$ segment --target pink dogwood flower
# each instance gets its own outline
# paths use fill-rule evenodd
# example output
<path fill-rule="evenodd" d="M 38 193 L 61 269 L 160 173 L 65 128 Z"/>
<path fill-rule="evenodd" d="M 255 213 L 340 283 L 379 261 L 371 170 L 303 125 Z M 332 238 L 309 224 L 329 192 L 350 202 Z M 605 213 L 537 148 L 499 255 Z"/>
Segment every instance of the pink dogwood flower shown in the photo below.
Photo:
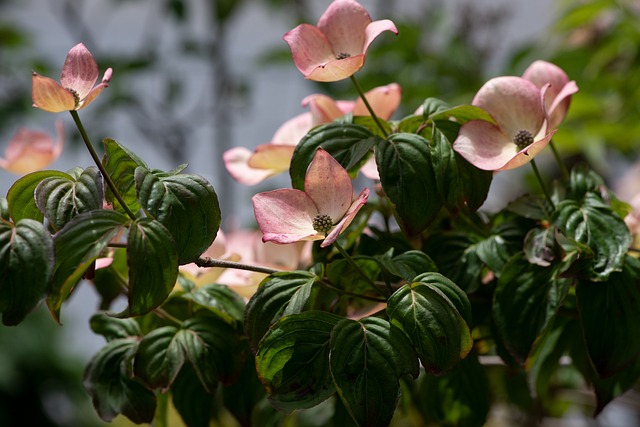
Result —
<path fill-rule="evenodd" d="M 525 71 L 522 77 L 534 83 L 537 87 L 542 89 L 546 84 L 550 85 L 545 94 L 545 106 L 549 119 L 549 129 L 555 129 L 561 124 L 565 117 L 571 102 L 571 96 L 579 91 L 578 87 L 575 81 L 570 81 L 566 73 L 560 67 L 546 61 L 538 60 L 532 63 Z"/>
<path fill-rule="evenodd" d="M 98 67 L 93 57 L 84 44 L 79 43 L 69 51 L 63 66 L 60 83 L 50 78 L 42 76 L 33 71 L 32 76 L 32 92 L 33 106 L 49 112 L 57 112 L 79 110 L 87 106 L 107 87 L 112 75 L 112 68 L 107 69 L 100 84 L 95 85 L 99 75 Z"/>
<path fill-rule="evenodd" d="M 556 129 L 549 129 L 548 118 L 544 105 L 544 99 L 548 84 L 540 89 L 533 82 L 520 77 L 505 76 L 494 78 L 485 83 L 474 97 L 472 105 L 480 107 L 487 111 L 495 121 L 495 124 L 481 120 L 474 120 L 467 122 L 461 126 L 458 136 L 452 147 L 469 162 L 480 169 L 496 171 L 513 169 L 526 164 L 547 146 Z"/>
<path fill-rule="evenodd" d="M 298 115 L 284 123 L 275 133 L 270 143 L 260 145 L 253 151 L 243 147 L 235 147 L 222 154 L 226 169 L 233 178 L 240 183 L 247 185 L 254 185 L 270 177 L 288 171 L 294 150 L 299 141 L 313 128 L 321 124 L 328 123 L 349 113 L 355 116 L 366 116 L 370 115 L 361 98 L 355 101 L 348 100 L 334 100 L 328 96 L 320 94 L 308 95 L 302 102 L 302 106 L 309 107 L 309 111 Z M 401 96 L 401 88 L 396 82 L 388 85 L 377 87 L 369 91 L 365 95 L 377 116 L 385 120 L 389 120 L 400 104 Z M 372 159 L 361 168 L 361 172 L 370 179 L 378 179 L 375 163 Z"/>
<path fill-rule="evenodd" d="M 62 151 L 63 145 L 63 135 L 64 133 L 62 121 L 56 122 L 57 136 L 57 142 L 54 142 L 50 135 L 46 133 L 25 128 L 19 129 L 10 141 L 5 151 L 4 157 L 0 157 L 0 167 L 10 172 L 21 175 L 45 168 L 59 157 Z"/>
<path fill-rule="evenodd" d="M 367 11 L 357 2 L 353 0 L 334 0 L 319 20 L 317 26 L 302 24 L 291 30 L 284 35 L 284 39 L 290 47 L 295 65 L 307 79 L 326 82 L 338 81 L 349 77 L 362 68 L 368 48 L 372 41 L 385 31 L 390 31 L 397 34 L 398 30 L 393 22 L 389 20 L 373 21 Z"/>
<path fill-rule="evenodd" d="M 315 155 L 308 168 L 305 176 L 304 191 L 293 189 L 280 189 L 257 194 L 252 198 L 255 216 L 263 236 L 262 241 L 286 244 L 306 240 L 323 240 L 320 246 L 325 247 L 335 242 L 338 236 L 351 222 L 361 207 L 365 204 L 370 191 L 366 187 L 355 199 L 351 180 L 346 170 L 324 149 L 318 148 Z"/>

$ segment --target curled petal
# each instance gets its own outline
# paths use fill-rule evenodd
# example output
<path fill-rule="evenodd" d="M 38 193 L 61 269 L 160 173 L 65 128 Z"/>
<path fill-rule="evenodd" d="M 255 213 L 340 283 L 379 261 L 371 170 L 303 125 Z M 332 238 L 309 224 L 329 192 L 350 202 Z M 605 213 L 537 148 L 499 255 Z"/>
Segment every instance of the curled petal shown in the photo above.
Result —
<path fill-rule="evenodd" d="M 308 195 L 301 191 L 293 189 L 279 189 L 254 195 L 252 199 L 255 217 L 259 227 L 263 234 L 263 242 L 270 241 L 283 244 L 296 242 L 302 240 L 319 240 L 325 238 L 313 229 L 313 219 L 320 213 L 313 200 Z"/>
<path fill-rule="evenodd" d="M 511 139 L 521 130 L 529 131 L 533 136 L 538 133 L 545 119 L 545 114 L 541 100 L 541 90 L 531 82 L 519 77 L 505 76 L 493 78 L 483 85 L 474 98 L 471 104 L 482 108 L 490 114 L 504 133 Z"/>
<path fill-rule="evenodd" d="M 320 94 L 315 94 L 305 97 L 302 102 L 302 105 L 310 107 L 310 112 L 312 116 L 312 126 L 317 126 L 324 123 L 328 123 L 342 116 L 351 109 L 348 107 L 353 105 L 351 102 L 349 106 L 343 104 L 342 107 L 332 98 L 326 95 Z M 345 111 L 343 108 L 349 108 Z"/>
<path fill-rule="evenodd" d="M 343 53 L 353 56 L 365 53 L 365 32 L 368 26 L 372 21 L 370 16 L 366 10 L 358 2 L 351 0 L 335 0 L 330 5 L 318 21 L 317 27 L 326 37 L 333 50 L 334 56 Z"/>
<path fill-rule="evenodd" d="M 70 50 L 65 60 L 62 70 L 61 83 L 64 88 L 71 89 L 76 92 L 78 99 L 84 99 L 89 94 L 98 78 L 99 74 L 97 64 L 90 52 L 81 42 Z"/>
<path fill-rule="evenodd" d="M 77 109 L 81 109 L 87 106 L 101 93 L 104 88 L 108 87 L 108 83 L 110 80 L 112 74 L 112 70 L 110 67 L 105 73 L 101 83 L 93 88 L 83 100 L 82 98 Z"/>
<path fill-rule="evenodd" d="M 549 126 L 553 129 L 558 127 L 564 119 L 566 115 L 571 102 L 571 96 L 579 91 L 578 87 L 575 81 L 569 81 L 553 99 L 547 109 L 549 116 Z M 545 98 L 545 106 L 549 98 L 548 94 Z"/>
<path fill-rule="evenodd" d="M 368 25 L 365 31 L 365 39 L 362 51 L 363 54 L 366 54 L 369 46 L 373 41 L 376 38 L 382 33 L 386 31 L 390 31 L 397 35 L 398 31 L 395 25 L 392 21 L 388 20 L 378 20 L 380 21 L 375 21 Z"/>
<path fill-rule="evenodd" d="M 57 82 L 50 78 L 42 76 L 34 72 L 32 74 L 32 94 L 33 106 L 48 112 L 58 112 L 74 110 L 76 106 L 76 100 L 72 93 L 65 89 Z"/>
<path fill-rule="evenodd" d="M 329 246 L 330 244 L 334 243 L 337 238 L 342 232 L 352 221 L 355 217 L 358 212 L 366 202 L 368 198 L 370 190 L 367 188 L 365 188 L 351 205 L 342 219 L 327 236 L 321 244 L 320 246 L 323 247 Z"/>
<path fill-rule="evenodd" d="M 305 74 L 305 78 L 320 82 L 332 82 L 342 80 L 351 76 L 361 69 L 363 67 L 365 58 L 364 54 L 360 54 L 343 59 L 335 59 L 318 66 L 308 74 Z"/>
<path fill-rule="evenodd" d="M 236 147 L 226 151 L 223 155 L 223 160 L 227 170 L 234 180 L 242 184 L 249 185 L 254 185 L 275 174 L 276 172 L 266 169 L 258 169 L 249 167 L 248 163 L 249 159 L 253 154 L 253 152 L 243 147 Z"/>
<path fill-rule="evenodd" d="M 351 205 L 353 196 L 353 188 L 351 180 L 347 172 L 328 152 L 321 148 L 318 148 L 315 155 L 308 168 L 306 173 L 304 182 L 305 192 L 314 202 L 321 214 L 329 215 L 334 223 L 341 220 Z"/>
<path fill-rule="evenodd" d="M 546 84 L 550 85 L 545 97 L 545 106 L 550 117 L 549 124 L 551 129 L 555 128 L 563 121 L 569 107 L 572 95 L 578 91 L 578 87 L 575 81 L 570 81 L 566 73 L 560 67 L 546 61 L 539 60 L 533 62 L 525 71 L 522 77 L 534 83 L 537 87 L 541 88 Z"/>
<path fill-rule="evenodd" d="M 335 55 L 330 44 L 323 33 L 317 28 L 308 24 L 302 24 L 284 34 L 284 39 L 291 49 L 294 64 L 307 79 L 318 67 L 324 67 L 327 63 L 336 59 Z"/>

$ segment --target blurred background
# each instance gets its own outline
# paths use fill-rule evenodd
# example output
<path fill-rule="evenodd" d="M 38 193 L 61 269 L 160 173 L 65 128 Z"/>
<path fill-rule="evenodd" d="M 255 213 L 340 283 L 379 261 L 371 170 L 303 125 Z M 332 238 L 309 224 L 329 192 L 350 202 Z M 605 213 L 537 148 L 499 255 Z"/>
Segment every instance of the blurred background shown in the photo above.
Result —
<path fill-rule="evenodd" d="M 109 88 L 80 115 L 95 146 L 105 137 L 113 138 L 142 157 L 152 167 L 168 170 L 188 162 L 187 172 L 203 175 L 216 188 L 222 209 L 224 230 L 254 227 L 250 198 L 256 192 L 290 185 L 287 175 L 276 177 L 250 188 L 232 181 L 224 167 L 221 153 L 234 146 L 252 147 L 269 142 L 275 130 L 288 119 L 305 111 L 300 101 L 311 93 L 326 93 L 338 99 L 355 99 L 356 95 L 348 81 L 328 84 L 306 81 L 294 66 L 282 35 L 302 21 L 315 24 L 330 0 L 0 0 L 0 155 L 17 129 L 27 127 L 54 134 L 56 118 L 64 120 L 65 146 L 62 156 L 49 167 L 61 170 L 92 165 L 68 114 L 49 114 L 31 107 L 31 70 L 58 80 L 65 56 L 71 47 L 82 41 L 96 58 L 101 74 L 110 66 L 115 70 Z M 371 45 L 365 67 L 357 75 L 364 90 L 397 81 L 403 88 L 403 101 L 397 119 L 413 112 L 427 96 L 440 98 L 453 105 L 468 103 L 486 79 L 499 75 L 520 75 L 535 58 L 559 64 L 580 87 L 566 119 L 554 140 L 568 161 L 587 160 L 614 188 L 639 157 L 640 137 L 640 0 L 361 0 L 374 20 L 388 18 L 396 23 L 400 35 L 384 34 Z M 0 426 L 101 426 L 80 383 L 85 362 L 105 343 L 89 330 L 88 319 L 98 308 L 92 288 L 81 284 L 63 310 L 62 327 L 56 325 L 43 307 L 16 328 L 0 328 Z M 598 426 L 637 426 L 638 410 L 626 402 L 602 413 Z M 495 209 L 524 189 L 512 186 L 513 175 L 497 174 L 485 210 Z M 0 169 L 0 195 L 4 195 L 18 177 Z M 640 191 L 640 177 L 618 189 L 621 195 Z M 32 411 L 15 413 L 17 402 L 29 402 Z M 596 425 L 577 417 L 572 425 Z M 550 158 L 547 173 L 557 173 Z M 126 420 L 117 420 L 111 425 L 128 425 Z M 545 171 L 545 157 L 538 163 Z"/>

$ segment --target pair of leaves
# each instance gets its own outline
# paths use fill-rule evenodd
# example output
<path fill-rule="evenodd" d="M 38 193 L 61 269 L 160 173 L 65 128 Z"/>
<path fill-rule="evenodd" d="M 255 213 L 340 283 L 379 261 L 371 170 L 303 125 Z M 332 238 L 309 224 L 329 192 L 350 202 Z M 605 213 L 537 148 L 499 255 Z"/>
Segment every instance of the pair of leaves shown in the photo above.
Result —
<path fill-rule="evenodd" d="M 399 378 L 407 374 L 417 377 L 418 363 L 410 342 L 400 329 L 381 318 L 366 318 L 359 321 L 345 319 L 327 312 L 310 311 L 284 317 L 278 321 L 261 342 L 256 357 L 256 367 L 263 383 L 269 392 L 271 402 L 277 407 L 288 412 L 298 409 L 315 406 L 337 392 L 351 416 L 359 425 L 376 426 L 387 426 L 392 417 L 400 394 Z"/>

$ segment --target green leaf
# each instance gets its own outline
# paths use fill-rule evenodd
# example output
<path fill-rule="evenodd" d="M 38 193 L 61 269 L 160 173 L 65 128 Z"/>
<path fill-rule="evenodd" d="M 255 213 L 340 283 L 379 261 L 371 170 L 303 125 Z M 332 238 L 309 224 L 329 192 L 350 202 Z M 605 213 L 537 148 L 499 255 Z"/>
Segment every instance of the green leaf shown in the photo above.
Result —
<path fill-rule="evenodd" d="M 43 179 L 35 189 L 35 198 L 37 207 L 55 230 L 59 230 L 72 219 L 81 213 L 102 209 L 104 192 L 101 174 L 96 167 L 88 167 L 76 178 L 68 177 L 50 177 Z"/>
<path fill-rule="evenodd" d="M 572 198 L 579 201 L 588 193 L 600 193 L 605 187 L 604 180 L 587 165 L 583 163 L 580 163 L 572 168 L 569 182 L 568 197 Z"/>
<path fill-rule="evenodd" d="M 444 101 L 433 97 L 429 97 L 423 102 L 422 107 L 422 113 L 424 118 L 427 119 L 440 113 L 446 111 L 450 109 L 450 105 Z"/>
<path fill-rule="evenodd" d="M 174 286 L 178 276 L 178 261 L 173 240 L 169 232 L 160 222 L 147 218 L 141 218 L 130 224 L 127 248 L 127 256 L 129 268 L 129 279 L 128 298 L 129 306 L 118 316 L 134 316 L 147 313 L 162 304 L 167 298 Z"/>
<path fill-rule="evenodd" d="M 250 348 L 255 354 L 260 341 L 271 326 L 286 313 L 291 314 L 301 312 L 310 294 L 311 289 L 317 278 L 314 274 L 301 271 L 296 272 L 276 273 L 265 278 L 260 284 L 256 292 L 247 303 L 245 310 L 245 332 L 248 337 Z"/>
<path fill-rule="evenodd" d="M 441 202 L 439 198 L 429 142 L 421 136 L 403 133 L 391 135 L 388 139 L 378 143 L 376 150 L 376 161 L 380 175 L 382 187 L 393 206 L 400 224 L 408 235 L 412 236 L 420 233 L 435 219 L 441 207 Z"/>
<path fill-rule="evenodd" d="M 22 219 L 31 219 L 42 222 L 44 218 L 43 214 L 36 205 L 35 198 L 35 190 L 42 180 L 53 177 L 72 179 L 70 175 L 59 171 L 38 171 L 26 175 L 17 180 L 10 188 L 7 194 L 7 198 L 11 217 L 16 223 Z"/>
<path fill-rule="evenodd" d="M 410 250 L 392 258 L 385 256 L 381 256 L 377 258 L 385 269 L 390 273 L 406 281 L 413 281 L 415 277 L 423 273 L 433 271 L 437 271 L 437 267 L 433 260 L 428 255 L 421 251 L 415 250 Z"/>
<path fill-rule="evenodd" d="M 209 247 L 215 238 L 220 225 L 221 215 L 216 193 L 210 183 L 198 175 L 182 174 L 163 177 L 158 177 L 144 167 L 137 167 L 135 174 L 136 188 L 138 199 L 147 215 L 157 220 L 167 228 L 175 240 L 180 265 L 194 261 Z"/>
<path fill-rule="evenodd" d="M 326 270 L 326 275 L 333 286 L 355 293 L 371 293 L 372 289 L 370 283 L 376 280 L 380 272 L 380 268 L 378 262 L 371 258 L 358 256 L 352 259 L 370 280 L 368 281 L 355 269 L 347 259 L 339 259 L 334 261 L 327 265 Z"/>
<path fill-rule="evenodd" d="M 137 199 L 136 194 L 134 174 L 137 167 L 149 168 L 145 162 L 125 147 L 121 145 L 116 141 L 106 137 L 103 141 L 105 151 L 102 162 L 105 169 L 111 178 L 127 206 L 131 212 L 135 213 L 139 211 L 141 207 Z M 106 200 L 113 205 L 114 209 L 124 213 L 126 213 L 108 186 L 105 193 Z"/>
<path fill-rule="evenodd" d="M 640 320 L 640 261 L 628 255 L 625 261 L 624 269 L 620 272 L 612 273 L 607 282 L 601 283 L 582 281 L 578 283 L 576 290 L 580 318 L 589 355 L 592 362 L 600 378 L 605 378 L 622 371 L 638 358 L 640 354 L 640 335 L 638 331 Z"/>
<path fill-rule="evenodd" d="M 443 275 L 437 272 L 426 272 L 415 277 L 412 281 L 425 284 L 438 289 L 443 293 L 454 306 L 468 325 L 472 325 L 472 306 L 466 293 L 452 281 Z"/>
<path fill-rule="evenodd" d="M 47 304 L 55 320 L 59 322 L 60 310 L 62 304 L 70 294 L 76 284 L 87 269 L 100 255 L 102 251 L 117 235 L 123 231 L 129 219 L 119 212 L 106 210 L 98 210 L 84 213 L 77 216 L 63 227 L 54 237 L 56 262 L 50 295 L 47 299 Z"/>
<path fill-rule="evenodd" d="M 138 337 L 142 335 L 141 330 L 137 322 L 133 319 L 121 319 L 115 318 L 104 313 L 97 313 L 92 316 L 90 320 L 90 326 L 92 331 L 105 337 L 109 341 L 117 339 L 132 337 Z"/>
<path fill-rule="evenodd" d="M 402 331 L 384 319 L 371 317 L 359 320 L 343 319 L 334 328 L 331 334 L 330 349 L 330 366 L 336 389 L 343 403 L 354 420 L 361 426 L 388 426 L 393 416 L 400 394 L 399 378 L 407 374 L 417 378 L 419 371 L 418 360 L 410 342 Z"/>
<path fill-rule="evenodd" d="M 342 318 L 323 311 L 308 311 L 303 313 L 282 317 L 269 331 L 260 342 L 256 356 L 256 368 L 259 376 L 269 395 L 269 399 L 274 406 L 288 413 L 297 409 L 310 408 L 319 404 L 334 393 L 335 389 L 329 368 L 329 343 L 332 329 Z"/>
<path fill-rule="evenodd" d="M 153 330 L 143 337 L 139 344 L 135 355 L 134 364 L 134 373 L 136 377 L 140 379 L 151 389 L 158 389 L 163 393 L 167 391 L 177 376 L 185 361 L 185 355 L 178 336 L 181 331 L 178 327 L 172 326 L 165 326 Z"/>
<path fill-rule="evenodd" d="M 7 326 L 13 326 L 18 324 L 43 300 L 47 293 L 54 266 L 54 250 L 53 239 L 42 223 L 31 219 L 22 219 L 15 225 L 0 219 L 0 310 L 3 324 Z"/>
<path fill-rule="evenodd" d="M 9 207 L 7 199 L 4 197 L 0 197 L 0 219 L 5 219 L 3 220 L 8 221 L 10 220 Z"/>
<path fill-rule="evenodd" d="M 242 324 L 244 317 L 244 301 L 238 294 L 224 285 L 210 284 L 202 287 L 192 289 L 190 292 L 184 293 L 181 297 L 196 303 L 213 313 L 230 324 Z"/>
<path fill-rule="evenodd" d="M 212 394 L 206 390 L 199 381 L 194 369 L 188 363 L 182 368 L 171 387 L 171 394 L 174 406 L 187 427 L 209 427 L 215 410 L 215 389 Z"/>
<path fill-rule="evenodd" d="M 576 263 L 576 272 L 588 280 L 599 281 L 605 281 L 612 272 L 621 270 L 625 255 L 632 242 L 632 238 L 624 221 L 607 206 L 594 193 L 587 193 L 581 202 L 573 200 L 564 200 L 559 203 L 553 218 L 554 224 L 570 239 L 590 247 L 593 252 L 593 257 L 581 257 Z"/>
<path fill-rule="evenodd" d="M 432 150 L 433 168 L 439 193 L 445 207 L 452 213 L 462 212 L 473 212 L 480 208 L 487 198 L 493 176 L 493 172 L 478 169 L 453 150 L 452 144 L 441 131 L 435 130 L 433 137 L 433 146 Z"/>
<path fill-rule="evenodd" d="M 570 280 L 557 278 L 555 270 L 549 267 L 545 268 L 529 263 L 523 254 L 518 254 L 511 259 L 504 269 L 498 281 L 494 295 L 493 308 L 493 314 L 498 331 L 507 349 L 514 358 L 521 363 L 525 362 L 535 341 L 543 332 L 555 315 L 562 304 L 569 288 Z"/>
<path fill-rule="evenodd" d="M 483 120 L 495 124 L 495 121 L 492 116 L 483 109 L 479 107 L 470 105 L 461 105 L 445 109 L 439 108 L 428 116 L 430 120 L 437 121 L 454 121 L 461 125 L 472 120 Z"/>
<path fill-rule="evenodd" d="M 296 147 L 291 160 L 290 173 L 293 188 L 303 190 L 306 171 L 318 148 L 321 147 L 334 157 L 340 164 L 352 174 L 359 169 L 365 161 L 370 149 L 374 146 L 377 139 L 369 129 L 360 125 L 340 123 L 330 123 L 313 128 L 299 143 Z"/>
<path fill-rule="evenodd" d="M 557 227 L 547 227 L 545 228 L 535 228 L 530 230 L 525 239 L 524 246 L 524 252 L 529 263 L 544 267 L 548 267 L 556 258 L 556 239 Z"/>
<path fill-rule="evenodd" d="M 466 356 L 471 349 L 472 343 L 469 327 L 453 303 L 439 287 L 430 283 L 417 282 L 400 287 L 387 301 L 387 313 L 391 323 L 400 328 L 409 338 L 427 372 L 435 374 L 441 374 L 450 370 L 458 360 Z"/>
<path fill-rule="evenodd" d="M 141 383 L 133 378 L 130 372 L 131 361 L 138 346 L 138 338 L 113 339 L 93 357 L 85 369 L 83 377 L 83 385 L 91 397 L 95 410 L 103 421 L 110 422 L 119 414 L 123 414 L 135 423 L 151 423 L 154 418 L 156 403 L 155 395 Z"/>
<path fill-rule="evenodd" d="M 456 365 L 452 371 L 442 376 L 425 375 L 419 387 L 416 405 L 435 425 L 470 427 L 483 427 L 487 421 L 491 403 L 491 393 L 489 379 L 475 352 L 472 352 L 469 356 Z"/>

